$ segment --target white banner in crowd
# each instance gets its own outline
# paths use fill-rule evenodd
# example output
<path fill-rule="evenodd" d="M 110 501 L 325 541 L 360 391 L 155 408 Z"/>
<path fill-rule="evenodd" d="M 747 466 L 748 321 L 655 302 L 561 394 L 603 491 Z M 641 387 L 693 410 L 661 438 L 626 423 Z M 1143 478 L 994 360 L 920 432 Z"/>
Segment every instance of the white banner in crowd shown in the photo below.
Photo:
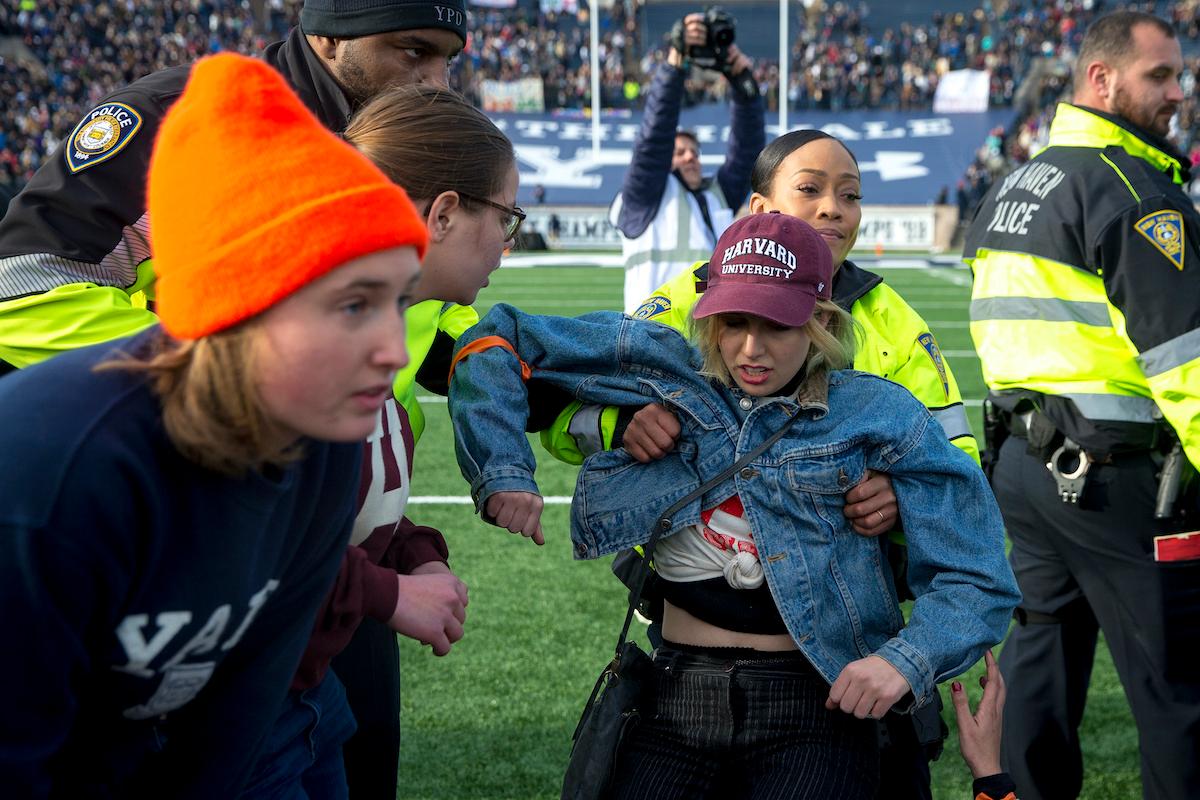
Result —
<path fill-rule="evenodd" d="M 483 80 L 480 91 L 484 112 L 514 113 L 540 113 L 544 111 L 543 83 L 540 78 L 533 77 L 514 81 L 505 81 Z"/>
<path fill-rule="evenodd" d="M 855 250 L 870 251 L 878 246 L 885 250 L 928 250 L 933 248 L 935 241 L 935 214 L 933 206 L 915 207 L 868 206 L 863 206 L 863 215 Z"/>
<path fill-rule="evenodd" d="M 579 7 L 578 0 L 540 0 L 539 5 L 540 9 L 543 13 L 570 14 L 577 14 Z"/>
<path fill-rule="evenodd" d="M 581 206 L 536 206 L 526 209 L 528 216 L 523 230 L 541 234 L 551 248 L 572 249 L 611 249 L 620 247 L 620 234 L 608 221 L 606 208 Z M 931 250 L 935 243 L 935 214 L 933 206 L 918 207 L 865 206 L 855 250 L 871 252 L 878 246 L 886 251 Z"/>
<path fill-rule="evenodd" d="M 936 113 L 971 113 L 988 111 L 989 104 L 990 71 L 963 69 L 948 72 L 940 77 L 935 92 L 932 109 Z"/>

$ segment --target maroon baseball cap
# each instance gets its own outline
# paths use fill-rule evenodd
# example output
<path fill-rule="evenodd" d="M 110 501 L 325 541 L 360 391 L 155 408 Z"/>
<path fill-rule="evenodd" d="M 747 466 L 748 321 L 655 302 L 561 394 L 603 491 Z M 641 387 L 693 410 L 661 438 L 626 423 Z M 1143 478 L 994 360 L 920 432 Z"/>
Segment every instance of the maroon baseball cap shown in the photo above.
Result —
<path fill-rule="evenodd" d="M 833 268 L 831 253 L 823 238 L 811 227 L 800 219 L 777 212 L 750 214 L 734 222 L 720 237 L 709 264 L 707 287 L 693 310 L 695 319 L 722 313 L 743 313 L 758 316 L 789 327 L 801 327 L 811 318 L 817 299 L 830 299 Z"/>

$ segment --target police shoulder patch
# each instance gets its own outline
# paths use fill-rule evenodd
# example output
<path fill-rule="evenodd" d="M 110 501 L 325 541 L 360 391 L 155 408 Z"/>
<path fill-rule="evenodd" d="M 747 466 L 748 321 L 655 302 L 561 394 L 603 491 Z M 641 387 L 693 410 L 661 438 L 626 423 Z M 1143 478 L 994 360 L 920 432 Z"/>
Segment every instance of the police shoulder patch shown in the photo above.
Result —
<path fill-rule="evenodd" d="M 669 298 L 659 295 L 655 295 L 645 302 L 633 312 L 632 317 L 639 319 L 652 319 L 670 310 L 671 304 Z"/>
<path fill-rule="evenodd" d="M 142 115 L 133 108 L 123 103 L 109 102 L 95 108 L 89 112 L 71 133 L 66 146 L 65 155 L 68 168 L 73 174 L 110 159 L 123 149 L 142 127 Z"/>
<path fill-rule="evenodd" d="M 1163 210 L 1145 215 L 1135 223 L 1135 229 L 1158 250 L 1169 259 L 1176 268 L 1182 271 L 1184 264 L 1185 229 L 1181 212 L 1174 210 Z"/>
<path fill-rule="evenodd" d="M 926 332 L 917 337 L 917 341 L 925 351 L 933 363 L 939 375 L 945 398 L 949 401 L 949 382 L 944 359 L 932 333 Z"/>

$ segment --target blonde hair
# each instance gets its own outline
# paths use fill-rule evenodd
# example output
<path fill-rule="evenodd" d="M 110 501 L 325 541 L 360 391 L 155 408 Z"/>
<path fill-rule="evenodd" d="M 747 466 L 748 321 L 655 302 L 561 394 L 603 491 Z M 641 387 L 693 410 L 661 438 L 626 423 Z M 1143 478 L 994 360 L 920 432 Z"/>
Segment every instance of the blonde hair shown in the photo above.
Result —
<path fill-rule="evenodd" d="M 818 299 L 812 316 L 802 327 L 809 337 L 811 343 L 808 355 L 802 367 L 805 383 L 818 374 L 849 367 L 853 361 L 859 327 L 845 310 L 832 301 Z M 702 357 L 701 373 L 717 380 L 727 387 L 734 384 L 720 351 L 719 339 L 723 314 L 715 314 L 701 319 L 691 318 L 691 337 Z M 822 325 L 817 316 L 827 317 L 827 324 Z"/>
<path fill-rule="evenodd" d="M 299 444 L 279 445 L 287 439 L 266 411 L 254 379 L 257 347 L 256 326 L 251 322 L 193 340 L 179 341 L 160 331 L 143 352 L 133 355 L 121 353 L 95 367 L 97 371 L 120 370 L 144 374 L 161 403 L 164 429 L 170 441 L 186 458 L 206 468 L 234 477 L 269 466 L 282 467 L 303 455 Z"/>

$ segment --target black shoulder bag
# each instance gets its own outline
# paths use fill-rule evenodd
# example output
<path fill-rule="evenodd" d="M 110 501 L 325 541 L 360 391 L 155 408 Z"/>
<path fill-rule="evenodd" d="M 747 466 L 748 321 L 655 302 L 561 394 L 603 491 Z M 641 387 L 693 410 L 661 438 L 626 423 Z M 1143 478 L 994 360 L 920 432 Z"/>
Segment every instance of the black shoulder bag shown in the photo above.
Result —
<path fill-rule="evenodd" d="M 770 437 L 713 478 L 703 484 L 669 507 L 656 522 L 644 551 L 643 566 L 629 595 L 629 607 L 616 646 L 615 657 L 602 671 L 590 695 L 573 736 L 573 744 L 563 784 L 562 800 L 598 800 L 606 796 L 612 780 L 620 747 L 638 722 L 651 681 L 651 658 L 635 642 L 625 640 L 650 570 L 654 547 L 661 535 L 673 528 L 672 517 L 690 503 L 729 478 L 779 440 L 798 417 L 798 413 L 792 416 Z"/>

